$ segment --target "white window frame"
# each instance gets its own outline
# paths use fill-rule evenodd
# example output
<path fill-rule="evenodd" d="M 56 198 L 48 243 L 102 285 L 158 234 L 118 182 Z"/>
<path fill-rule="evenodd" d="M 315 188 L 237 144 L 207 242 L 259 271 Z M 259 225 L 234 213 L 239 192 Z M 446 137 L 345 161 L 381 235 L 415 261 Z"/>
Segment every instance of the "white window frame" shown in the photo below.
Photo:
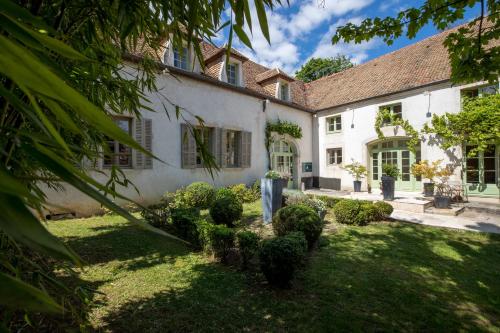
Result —
<path fill-rule="evenodd" d="M 280 80 L 277 83 L 276 88 L 276 92 L 275 97 L 281 100 L 286 101 L 291 101 L 291 90 L 290 83 L 286 81 Z M 286 98 L 283 98 L 282 93 L 282 87 L 286 85 L 287 86 L 287 90 L 286 94 L 287 94 Z"/>
<path fill-rule="evenodd" d="M 189 50 L 185 45 L 181 48 L 183 49 L 182 54 L 178 51 L 178 48 L 174 47 L 172 49 L 172 62 L 174 67 L 184 70 L 188 70 L 189 69 L 190 61 L 190 54 Z M 176 55 L 181 58 L 180 59 L 176 59 Z M 180 62 L 177 65 L 176 62 Z"/>
<path fill-rule="evenodd" d="M 106 163 L 106 156 L 103 158 L 102 163 L 103 168 L 112 168 L 113 166 L 117 166 L 124 169 L 132 169 L 134 166 L 132 149 L 116 140 L 107 140 L 108 145 L 113 144 L 113 150 L 109 154 L 112 160 L 112 163 Z M 133 129 L 132 130 L 133 123 L 132 118 L 128 117 L 114 117 L 113 121 L 118 125 L 118 122 L 125 121 L 128 123 L 128 134 L 132 137 Z M 129 161 L 127 165 L 121 165 L 119 160 L 120 156 L 128 156 L 128 161 Z M 120 146 L 122 146 L 128 151 L 124 152 L 119 152 Z M 108 154 L 105 151 L 105 155 L 109 155 Z"/>
<path fill-rule="evenodd" d="M 241 135 L 241 131 L 235 130 L 226 130 L 225 135 L 226 133 L 226 147 L 222 147 L 225 149 L 225 159 L 226 157 L 225 166 L 227 168 L 237 168 L 241 167 L 241 154 L 240 149 Z M 229 136 L 233 136 L 232 138 L 233 142 L 230 144 Z M 232 163 L 230 162 L 232 157 Z"/>
<path fill-rule="evenodd" d="M 328 166 L 338 166 L 342 165 L 343 161 L 343 148 L 341 147 L 337 147 L 333 148 L 327 148 L 326 151 L 326 161 Z M 331 156 L 333 156 L 333 164 L 331 161 Z M 340 157 L 340 163 L 339 160 L 339 155 Z"/>
<path fill-rule="evenodd" d="M 226 65 L 226 79 L 227 83 L 237 86 L 241 85 L 240 84 L 240 70 L 241 64 L 240 64 L 236 62 L 229 61 Z M 234 67 L 234 82 L 230 82 L 230 76 L 231 68 Z"/>
<path fill-rule="evenodd" d="M 342 131 L 342 115 L 340 114 L 332 116 L 326 118 L 326 130 L 327 134 L 336 133 L 341 133 Z M 330 127 L 330 121 L 333 121 L 333 124 L 334 130 L 331 130 Z M 340 129 L 337 128 L 340 126 Z"/>

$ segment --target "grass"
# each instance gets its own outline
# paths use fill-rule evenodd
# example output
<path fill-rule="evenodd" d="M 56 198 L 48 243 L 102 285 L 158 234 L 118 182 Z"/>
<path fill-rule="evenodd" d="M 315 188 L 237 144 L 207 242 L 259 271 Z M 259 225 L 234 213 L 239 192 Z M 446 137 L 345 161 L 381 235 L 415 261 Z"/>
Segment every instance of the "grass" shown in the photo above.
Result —
<path fill-rule="evenodd" d="M 87 262 L 80 277 L 98 288 L 91 317 L 95 329 L 119 332 L 263 331 L 276 332 L 377 331 L 481 331 L 500 332 L 500 236 L 449 230 L 399 223 L 378 223 L 363 227 L 340 226 L 333 223 L 335 232 L 325 236 L 324 246 L 312 254 L 308 264 L 297 278 L 293 289 L 280 291 L 270 289 L 260 274 L 246 273 L 214 263 L 201 254 L 191 251 L 182 245 L 130 225 L 121 218 L 113 216 L 53 222 L 49 224 L 50 230 L 67 241 Z M 260 213 L 258 204 L 245 205 L 245 221 L 257 220 Z"/>

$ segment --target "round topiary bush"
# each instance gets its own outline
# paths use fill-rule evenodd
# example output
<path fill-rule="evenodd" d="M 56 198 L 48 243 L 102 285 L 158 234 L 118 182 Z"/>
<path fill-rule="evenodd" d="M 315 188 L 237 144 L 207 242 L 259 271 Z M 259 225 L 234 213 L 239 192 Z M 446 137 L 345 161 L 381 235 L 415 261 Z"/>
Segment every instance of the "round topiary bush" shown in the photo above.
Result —
<path fill-rule="evenodd" d="M 210 209 L 210 214 L 215 224 L 224 224 L 229 227 L 234 226 L 234 222 L 240 220 L 242 215 L 243 209 L 242 203 L 233 195 L 227 195 L 216 199 Z"/>
<path fill-rule="evenodd" d="M 393 208 L 389 203 L 382 201 L 378 201 L 374 203 L 374 205 L 378 212 L 380 221 L 381 220 L 387 218 L 391 215 L 394 209 Z"/>
<path fill-rule="evenodd" d="M 335 218 L 338 223 L 354 225 L 364 225 L 367 223 L 366 219 L 367 217 L 362 210 L 362 201 L 346 199 L 342 200 L 335 205 L 334 212 Z"/>
<path fill-rule="evenodd" d="M 186 187 L 182 194 L 182 199 L 187 206 L 202 209 L 208 209 L 213 202 L 215 195 L 215 191 L 212 185 L 205 182 L 194 182 Z"/>
<path fill-rule="evenodd" d="M 299 232 L 295 232 L 282 237 L 277 237 L 272 239 L 264 240 L 260 249 L 259 256 L 261 269 L 269 284 L 281 288 L 288 287 L 297 269 L 302 262 L 305 256 L 306 247 L 307 243 L 303 234 Z"/>
<path fill-rule="evenodd" d="M 258 251 L 259 247 L 260 237 L 255 233 L 251 231 L 242 231 L 237 234 L 238 247 L 241 258 L 242 264 L 242 268 L 247 268 L 248 264 Z"/>
<path fill-rule="evenodd" d="M 278 210 L 273 218 L 272 223 L 274 232 L 278 236 L 283 236 L 289 233 L 297 231 L 303 232 L 307 241 L 309 249 L 312 248 L 320 236 L 323 226 L 322 220 L 315 210 L 305 205 L 297 204 L 299 205 L 292 205 L 284 207 Z"/>
<path fill-rule="evenodd" d="M 171 210 L 171 215 L 172 225 L 174 229 L 174 233 L 179 237 L 191 243 L 196 246 L 200 245 L 199 244 L 199 234 L 197 228 L 197 222 L 200 218 L 200 213 L 198 209 L 190 208 L 175 208 Z"/>

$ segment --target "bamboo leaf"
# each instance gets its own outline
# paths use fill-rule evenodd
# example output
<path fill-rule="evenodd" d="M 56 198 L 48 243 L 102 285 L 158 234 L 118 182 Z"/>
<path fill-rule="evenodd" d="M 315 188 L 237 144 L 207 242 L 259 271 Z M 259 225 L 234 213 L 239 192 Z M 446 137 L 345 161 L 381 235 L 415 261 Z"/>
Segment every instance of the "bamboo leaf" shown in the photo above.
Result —
<path fill-rule="evenodd" d="M 252 49 L 252 45 L 250 39 L 241 27 L 235 24 L 236 25 L 233 25 L 234 30 L 239 39 L 247 46 Z"/>
<path fill-rule="evenodd" d="M 47 231 L 19 197 L 3 193 L 0 193 L 0 210 L 3 214 L 0 214 L 0 229 L 15 239 L 29 247 L 60 258 L 67 259 L 79 264 L 80 261 L 76 254 L 57 238 Z"/>
<path fill-rule="evenodd" d="M 265 13 L 265 8 L 262 0 L 255 0 L 255 5 L 259 22 L 261 29 L 262 32 L 269 44 L 270 42 L 270 38 L 268 25 L 266 11 Z"/>
<path fill-rule="evenodd" d="M 0 304 L 3 306 L 14 309 L 22 309 L 40 312 L 62 313 L 63 310 L 61 306 L 54 301 L 50 296 L 38 289 L 16 278 L 10 276 L 4 273 L 0 272 Z"/>

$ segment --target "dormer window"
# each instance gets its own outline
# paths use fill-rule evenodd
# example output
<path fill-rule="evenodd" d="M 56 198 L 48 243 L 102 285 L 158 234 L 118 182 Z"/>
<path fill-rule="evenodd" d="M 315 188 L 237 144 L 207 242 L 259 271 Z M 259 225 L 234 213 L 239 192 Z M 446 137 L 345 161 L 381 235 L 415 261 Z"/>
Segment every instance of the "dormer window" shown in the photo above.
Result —
<path fill-rule="evenodd" d="M 228 63 L 226 67 L 227 81 L 229 83 L 233 85 L 239 85 L 239 76 L 238 78 L 239 70 L 239 65 L 236 63 Z"/>
<path fill-rule="evenodd" d="M 176 67 L 184 70 L 188 70 L 189 56 L 187 47 L 184 47 L 180 48 L 176 47 L 173 49 L 174 67 Z"/>
<path fill-rule="evenodd" d="M 289 101 L 290 98 L 289 93 L 289 84 L 287 83 L 281 83 L 280 85 L 279 94 L 279 98 L 284 101 Z"/>

